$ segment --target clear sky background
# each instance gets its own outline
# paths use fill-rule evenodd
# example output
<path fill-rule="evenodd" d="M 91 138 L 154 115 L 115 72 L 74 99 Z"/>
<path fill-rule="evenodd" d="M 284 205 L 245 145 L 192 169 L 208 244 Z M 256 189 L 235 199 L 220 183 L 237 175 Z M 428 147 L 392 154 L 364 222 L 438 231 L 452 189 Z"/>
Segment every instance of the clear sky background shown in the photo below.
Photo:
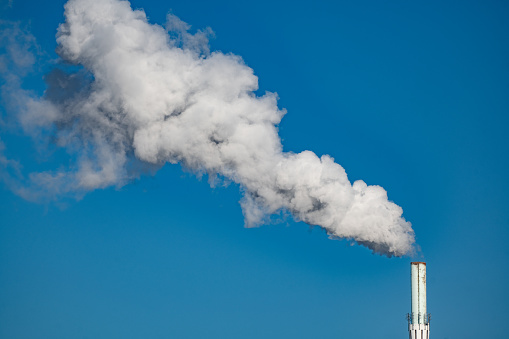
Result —
<path fill-rule="evenodd" d="M 151 23 L 163 24 L 169 10 L 196 29 L 211 27 L 215 34 L 210 48 L 240 55 L 259 78 L 260 94 L 267 90 L 279 93 L 279 107 L 289 110 L 279 128 L 285 151 L 311 150 L 319 155 L 329 154 L 346 169 L 350 179 L 383 186 L 392 200 L 404 208 L 404 217 L 412 223 L 421 252 L 414 258 L 388 258 L 372 254 L 368 249 L 346 241 L 330 240 L 322 229 L 293 221 L 251 229 L 243 228 L 243 216 L 238 202 L 241 197 L 237 186 L 210 188 L 206 179 L 199 180 L 176 165 L 167 165 L 154 176 L 147 175 L 119 189 L 112 188 L 91 192 L 81 200 L 41 205 L 27 202 L 0 185 L 0 338 L 373 338 L 407 338 L 406 312 L 410 312 L 410 261 L 427 261 L 428 276 L 428 311 L 432 313 L 431 332 L 432 338 L 502 338 L 507 335 L 509 270 L 509 213 L 509 134 L 509 4 L 504 1 L 311 1 L 262 1 L 244 3 L 235 1 L 131 1 L 133 8 L 144 8 Z M 63 1 L 2 1 L 0 18 L 26 24 L 49 59 L 54 57 L 56 27 L 63 21 Z M 1 136 L 8 157 L 19 160 L 27 171 L 60 167 L 60 155 L 46 158 L 39 155 L 28 138 L 2 124 Z M 42 93 L 44 69 L 28 78 L 23 86 Z M 2 107 L 4 119 L 10 113 Z"/>

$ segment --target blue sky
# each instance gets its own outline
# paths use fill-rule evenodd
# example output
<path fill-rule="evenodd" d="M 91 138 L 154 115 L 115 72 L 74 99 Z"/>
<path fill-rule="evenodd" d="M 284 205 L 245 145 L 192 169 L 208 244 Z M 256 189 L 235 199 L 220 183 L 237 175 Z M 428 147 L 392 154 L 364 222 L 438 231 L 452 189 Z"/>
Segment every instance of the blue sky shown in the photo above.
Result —
<path fill-rule="evenodd" d="M 210 49 L 240 55 L 259 78 L 260 94 L 270 91 L 279 93 L 278 106 L 289 111 L 278 127 L 285 151 L 329 154 L 346 169 L 349 179 L 384 186 L 390 199 L 403 208 L 405 218 L 412 223 L 421 252 L 414 258 L 386 258 L 348 241 L 329 240 L 324 230 L 291 220 L 251 229 L 244 228 L 238 186 L 210 188 L 205 177 L 201 180 L 178 165 L 166 165 L 154 175 L 145 175 L 123 187 L 94 190 L 81 199 L 45 204 L 29 203 L 0 185 L 0 338 L 340 338 L 407 337 L 405 314 L 410 311 L 410 261 L 428 262 L 428 311 L 432 313 L 431 334 L 434 338 L 504 337 L 503 323 L 507 316 L 509 272 L 505 264 L 509 258 L 508 173 L 509 78 L 508 5 L 501 1 L 408 3 L 403 1 L 309 2 L 260 1 L 248 4 L 226 1 L 191 1 L 181 2 L 131 1 L 132 7 L 144 9 L 151 23 L 163 24 L 169 10 L 196 29 L 211 27 L 215 34 Z M 27 25 L 47 59 L 55 59 L 55 30 L 63 20 L 63 1 L 42 2 L 14 0 L 11 7 L 2 2 L 1 18 Z M 6 146 L 5 155 L 22 163 L 26 172 L 63 167 L 65 153 L 38 154 L 30 138 L 2 123 L 1 138 Z M 43 75 L 53 66 L 43 63 L 22 85 L 41 94 L 44 90 Z M 13 114 L 2 103 L 2 119 L 7 122 Z"/>

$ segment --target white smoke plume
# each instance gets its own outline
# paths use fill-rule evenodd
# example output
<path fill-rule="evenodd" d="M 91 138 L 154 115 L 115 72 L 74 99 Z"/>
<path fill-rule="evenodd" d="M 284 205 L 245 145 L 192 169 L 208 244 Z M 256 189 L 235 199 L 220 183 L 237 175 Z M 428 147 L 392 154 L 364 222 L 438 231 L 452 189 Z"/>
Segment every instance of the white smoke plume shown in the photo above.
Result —
<path fill-rule="evenodd" d="M 122 186 L 140 174 L 144 167 L 159 168 L 166 163 L 179 163 L 191 170 L 238 183 L 244 195 L 241 203 L 247 227 L 266 223 L 268 215 L 289 210 L 295 219 L 324 228 L 331 237 L 351 239 L 379 254 L 400 256 L 414 253 L 414 234 L 410 224 L 402 216 L 402 209 L 388 200 L 386 191 L 381 186 L 368 186 L 362 180 L 350 184 L 344 169 L 329 156 L 319 157 L 310 151 L 295 153 L 283 152 L 277 127 L 285 112 L 277 107 L 277 94 L 267 93 L 261 97 L 254 94 L 258 87 L 257 78 L 239 56 L 209 51 L 208 38 L 212 33 L 210 29 L 189 33 L 190 26 L 172 14 L 168 14 L 166 28 L 148 22 L 143 10 L 132 10 L 128 1 L 108 0 L 70 0 L 65 6 L 65 21 L 57 30 L 58 53 L 65 63 L 81 65 L 83 69 L 70 74 L 57 69 L 47 75 L 48 88 L 44 97 L 39 98 L 19 90 L 11 98 L 18 97 L 17 108 L 23 128 L 32 135 L 47 131 L 57 145 L 65 148 L 77 161 L 66 171 L 34 173 L 29 179 L 35 194 L 63 195 L 73 192 L 85 192 L 114 185 Z M 9 163 L 5 157 L 0 157 L 0 163 Z"/>

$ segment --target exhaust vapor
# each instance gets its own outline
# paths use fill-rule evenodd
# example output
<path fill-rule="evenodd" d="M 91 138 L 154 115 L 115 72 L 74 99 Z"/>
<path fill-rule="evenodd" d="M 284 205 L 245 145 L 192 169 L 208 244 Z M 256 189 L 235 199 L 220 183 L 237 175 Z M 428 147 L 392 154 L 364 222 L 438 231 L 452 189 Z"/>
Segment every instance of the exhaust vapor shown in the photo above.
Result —
<path fill-rule="evenodd" d="M 413 254 L 414 234 L 410 224 L 402 216 L 402 208 L 388 200 L 386 191 L 381 186 L 368 186 L 363 181 L 349 182 L 345 170 L 328 155 L 319 157 L 309 150 L 299 153 L 283 152 L 277 127 L 286 112 L 277 107 L 277 95 L 273 92 L 257 97 L 258 79 L 239 56 L 209 51 L 208 38 L 213 32 L 208 29 L 189 34 L 190 26 L 172 14 L 168 14 L 166 27 L 149 23 L 143 10 L 132 10 L 128 1 L 106 0 L 70 0 L 65 6 L 65 22 L 59 26 L 57 35 L 58 53 L 63 62 L 79 66 L 75 72 L 65 72 L 56 68 L 46 76 L 48 87 L 42 98 L 5 84 L 2 91 L 4 99 L 15 107 L 24 130 L 36 138 L 50 135 L 53 142 L 67 151 L 75 161 L 67 170 L 31 174 L 26 183 L 12 184 L 15 164 L 0 154 L 3 177 L 13 191 L 29 199 L 80 193 L 111 186 L 123 186 L 148 168 L 157 169 L 168 163 L 179 163 L 196 173 L 206 173 L 212 178 L 223 178 L 239 185 L 243 193 L 241 204 L 247 227 L 266 223 L 268 215 L 289 210 L 295 219 L 324 228 L 331 237 L 351 239 L 379 254 L 399 256 Z"/>

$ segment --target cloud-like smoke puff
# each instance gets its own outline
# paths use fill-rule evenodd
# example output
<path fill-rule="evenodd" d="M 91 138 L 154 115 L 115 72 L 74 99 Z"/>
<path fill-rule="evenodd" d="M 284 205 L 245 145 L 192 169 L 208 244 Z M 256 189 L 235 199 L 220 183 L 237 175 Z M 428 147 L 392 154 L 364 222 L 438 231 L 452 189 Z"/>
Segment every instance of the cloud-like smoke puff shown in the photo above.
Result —
<path fill-rule="evenodd" d="M 166 28 L 148 23 L 144 11 L 132 10 L 128 1 L 106 0 L 70 0 L 65 6 L 66 21 L 59 27 L 57 37 L 59 55 L 66 62 L 83 66 L 85 70 L 70 74 L 55 70 L 46 77 L 49 87 L 44 98 L 31 98 L 32 107 L 22 107 L 21 120 L 26 131 L 32 132 L 43 129 L 52 129 L 57 145 L 64 147 L 77 158 L 74 167 L 66 172 L 32 174 L 32 182 L 55 194 L 82 192 L 115 185 L 121 186 L 139 174 L 141 165 L 150 165 L 157 168 L 167 163 L 179 163 L 196 172 L 227 179 L 239 184 L 244 195 L 241 203 L 247 227 L 265 223 L 267 216 L 283 210 L 290 211 L 296 220 L 323 227 L 333 237 L 352 239 L 377 253 L 400 256 L 413 253 L 414 235 L 410 223 L 404 220 L 401 208 L 388 200 L 383 187 L 366 185 L 363 181 L 349 182 L 344 169 L 329 156 L 319 157 L 309 151 L 294 153 L 283 152 L 277 126 L 286 111 L 278 109 L 276 93 L 267 93 L 260 97 L 253 94 L 258 88 L 257 78 L 239 56 L 209 51 L 207 36 L 211 34 L 210 30 L 188 33 L 190 26 L 170 13 Z"/>

